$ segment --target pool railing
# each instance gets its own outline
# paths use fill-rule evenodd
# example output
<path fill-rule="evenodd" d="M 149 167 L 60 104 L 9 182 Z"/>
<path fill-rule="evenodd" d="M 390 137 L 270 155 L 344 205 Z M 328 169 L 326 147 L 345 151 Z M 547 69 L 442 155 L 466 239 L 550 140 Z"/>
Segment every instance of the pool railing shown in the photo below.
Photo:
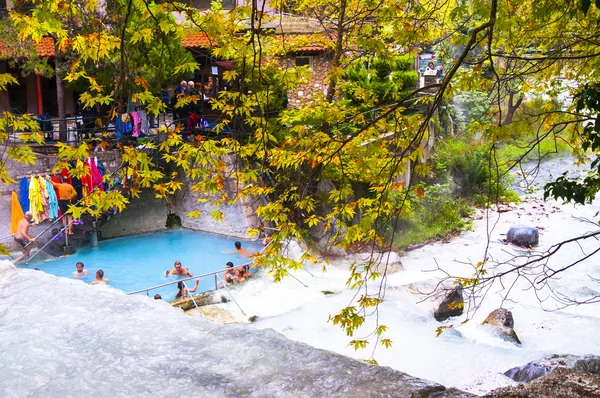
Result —
<path fill-rule="evenodd" d="M 254 262 L 249 262 L 247 263 L 230 268 L 228 268 L 199 275 L 176 280 L 162 284 L 126 293 L 128 295 L 143 293 L 145 292 L 147 295 L 152 290 L 158 289 L 163 287 L 168 286 L 182 282 L 204 278 L 214 276 L 215 290 L 219 289 L 218 283 L 220 279 L 218 275 L 224 272 L 229 270 L 233 270 L 246 267 L 250 267 Z M 222 286 L 227 286 L 224 282 Z"/>

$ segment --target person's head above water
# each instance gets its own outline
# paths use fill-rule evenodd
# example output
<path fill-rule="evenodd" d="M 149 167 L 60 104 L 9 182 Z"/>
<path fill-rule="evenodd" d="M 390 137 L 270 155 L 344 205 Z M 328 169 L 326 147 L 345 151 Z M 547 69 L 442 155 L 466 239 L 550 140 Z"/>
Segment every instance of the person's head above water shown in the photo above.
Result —
<path fill-rule="evenodd" d="M 233 267 L 233 263 L 231 262 L 227 262 L 226 265 L 227 268 L 231 268 Z"/>
<path fill-rule="evenodd" d="M 174 267 L 175 269 L 180 270 L 182 267 L 182 265 L 180 261 L 178 259 L 176 262 L 175 260 Z"/>
<path fill-rule="evenodd" d="M 96 272 L 96 278 L 98 279 L 102 279 L 104 278 L 104 274 L 103 269 L 102 271 L 101 269 Z"/>
<path fill-rule="evenodd" d="M 241 249 L 241 242 L 237 241 L 234 244 L 234 245 L 237 250 Z"/>
<path fill-rule="evenodd" d="M 162 298 L 160 294 L 155 294 L 154 296 L 154 300 L 161 300 Z"/>
<path fill-rule="evenodd" d="M 76 265 L 76 269 L 78 273 L 82 273 L 84 269 L 84 264 L 81 262 L 77 262 Z"/>

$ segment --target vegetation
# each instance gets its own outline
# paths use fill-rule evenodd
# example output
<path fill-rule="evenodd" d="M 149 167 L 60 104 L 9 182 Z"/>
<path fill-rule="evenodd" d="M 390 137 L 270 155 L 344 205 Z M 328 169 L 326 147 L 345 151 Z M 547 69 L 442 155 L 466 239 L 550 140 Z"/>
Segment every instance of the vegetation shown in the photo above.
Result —
<path fill-rule="evenodd" d="M 229 137 L 216 141 L 183 142 L 177 131 L 167 132 L 165 141 L 139 148 L 122 144 L 123 160 L 137 184 L 130 189 L 134 200 L 142 189 L 152 189 L 156 196 L 167 199 L 181 189 L 184 176 L 194 182 L 192 188 L 217 207 L 246 197 L 265 196 L 270 201 L 256 211 L 261 220 L 278 226 L 271 246 L 257 261 L 278 281 L 303 263 L 280 257 L 277 253 L 287 238 L 307 238 L 316 227 L 327 232 L 331 244 L 346 249 L 360 242 L 376 250 L 389 249 L 398 220 L 405 226 L 421 224 L 430 236 L 465 227 L 458 215 L 466 214 L 461 198 L 481 194 L 480 204 L 511 199 L 502 182 L 510 166 L 498 153 L 509 141 L 527 143 L 514 161 L 544 156 L 543 149 L 550 142 L 567 141 L 582 158 L 598 151 L 597 134 L 600 10 L 589 2 L 461 1 L 421 1 L 404 6 L 392 0 L 321 0 L 272 1 L 274 6 L 315 18 L 321 25 L 331 60 L 326 92 L 307 106 L 281 111 L 282 94 L 296 87 L 307 78 L 306 68 L 286 68 L 277 58 L 291 52 L 302 43 L 289 43 L 286 37 L 261 27 L 278 22 L 254 3 L 223 13 L 218 4 L 204 14 L 181 3 L 143 0 L 113 0 L 104 10 L 97 1 L 32 0 L 33 9 L 9 14 L 19 40 L 31 42 L 46 36 L 54 37 L 59 58 L 58 76 L 88 88 L 83 99 L 88 105 L 122 103 L 130 95 L 156 114 L 165 108 L 155 94 L 168 76 L 193 72 L 198 67 L 181 48 L 180 39 L 187 29 L 206 33 L 215 46 L 210 49 L 213 58 L 233 60 L 237 68 L 224 76 L 234 89 L 221 94 L 210 103 L 225 115 L 217 129 L 229 129 L 233 120 L 252 133 L 239 140 Z M 370 331 L 361 330 L 366 316 L 376 314 L 385 294 L 373 261 L 350 266 L 348 286 L 356 291 L 356 300 L 330 318 L 347 332 L 354 347 L 390 346 L 383 324 Z M 455 124 L 461 127 L 451 133 L 447 131 L 434 165 L 437 177 L 452 176 L 458 197 L 445 204 L 442 188 L 402 183 L 401 177 L 413 166 L 411 174 L 423 178 L 432 172 L 429 165 L 423 164 L 422 142 L 428 138 L 441 105 L 450 105 L 454 94 L 460 94 L 464 109 Z M 416 104 L 400 100 L 417 95 L 409 92 L 415 76 L 406 70 L 407 60 L 417 55 L 416 42 L 427 48 L 441 42 L 450 63 L 434 94 L 420 97 Z M 600 187 L 596 160 L 592 175 L 580 184 L 563 179 L 548 188 L 548 195 L 579 201 L 590 200 Z M 129 201 L 116 191 L 91 196 L 72 212 L 98 214 L 113 206 L 123 209 Z M 224 189 L 227 176 L 221 157 L 234 152 L 243 166 L 232 175 L 242 183 L 238 192 L 231 193 Z M 7 141 L 9 130 L 37 129 L 27 117 L 17 118 L 5 113 L 0 122 L 0 144 Z M 526 95 L 542 98 L 575 98 L 573 105 L 567 101 L 548 104 L 529 113 L 523 112 Z M 86 158 L 89 148 L 85 142 L 78 149 L 59 144 L 59 156 L 67 161 Z M 488 282 L 486 256 L 482 252 L 482 259 L 466 289 Z M 33 155 L 26 145 L 9 149 L 8 157 L 33 163 Z M 1 74 L 0 89 L 16 82 L 13 76 Z M 444 215 L 442 229 L 431 216 L 431 211 Z M 11 182 L 4 164 L 0 166 L 3 183 Z M 41 140 L 41 134 L 22 135 L 24 141 Z M 217 221 L 223 216 L 217 209 L 211 214 Z M 157 151 L 163 165 L 152 162 Z M 56 168 L 70 167 L 63 161 Z M 302 259 L 314 260 L 309 252 Z M 75 166 L 73 174 L 84 172 Z"/>

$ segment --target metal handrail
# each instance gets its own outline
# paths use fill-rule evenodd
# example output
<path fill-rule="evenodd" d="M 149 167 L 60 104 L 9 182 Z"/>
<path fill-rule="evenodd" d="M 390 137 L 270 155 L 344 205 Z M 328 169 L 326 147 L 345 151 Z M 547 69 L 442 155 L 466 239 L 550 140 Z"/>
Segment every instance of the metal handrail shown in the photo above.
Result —
<path fill-rule="evenodd" d="M 174 284 L 183 281 L 183 282 L 213 275 L 215 276 L 215 290 L 218 289 L 216 282 L 219 274 L 224 272 L 228 270 L 233 270 L 239 268 L 252 266 L 255 260 L 236 266 L 208 273 L 177 280 L 154 286 L 147 288 L 126 293 L 126 295 L 131 295 L 146 292 Z M 263 253 L 271 244 L 270 242 L 258 252 Z"/>
<path fill-rule="evenodd" d="M 167 286 L 175 284 L 179 282 L 183 282 L 202 278 L 214 275 L 218 277 L 218 274 L 222 273 L 228 270 L 232 270 L 249 266 L 253 265 L 253 261 L 244 264 L 212 272 L 177 280 L 154 286 L 126 293 L 126 295 L 130 295 L 147 292 Z"/>

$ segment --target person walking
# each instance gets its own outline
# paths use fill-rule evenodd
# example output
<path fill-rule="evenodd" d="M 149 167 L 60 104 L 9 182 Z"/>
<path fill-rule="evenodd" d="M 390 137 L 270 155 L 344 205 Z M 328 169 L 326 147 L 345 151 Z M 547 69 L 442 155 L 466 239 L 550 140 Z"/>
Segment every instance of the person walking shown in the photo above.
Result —
<path fill-rule="evenodd" d="M 18 222 L 17 229 L 14 235 L 14 240 L 18 245 L 23 253 L 23 254 L 14 260 L 12 264 L 16 264 L 25 258 L 29 257 L 30 249 L 31 251 L 30 243 L 35 242 L 35 238 L 31 238 L 28 234 L 29 227 L 32 220 L 32 213 L 29 211 L 27 211 L 22 219 Z"/>

